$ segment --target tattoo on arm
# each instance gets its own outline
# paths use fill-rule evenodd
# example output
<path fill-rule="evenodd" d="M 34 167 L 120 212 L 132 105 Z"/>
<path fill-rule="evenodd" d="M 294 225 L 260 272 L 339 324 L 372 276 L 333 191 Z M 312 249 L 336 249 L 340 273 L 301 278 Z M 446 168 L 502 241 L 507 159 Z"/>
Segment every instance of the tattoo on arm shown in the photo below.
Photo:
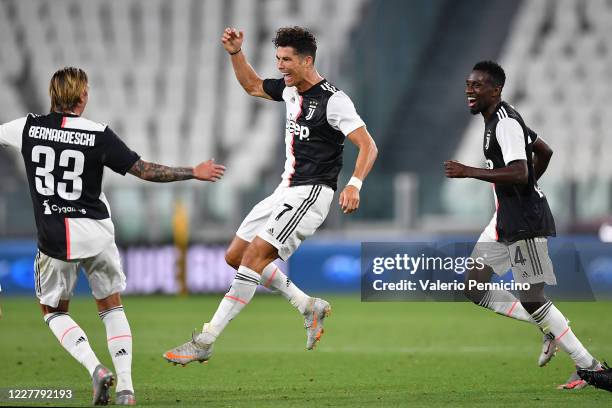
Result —
<path fill-rule="evenodd" d="M 190 179 L 194 178 L 193 173 L 193 169 L 188 167 L 170 167 L 154 163 L 146 162 L 139 159 L 132 167 L 129 171 L 129 173 L 144 180 L 155 182 L 170 182 Z"/>

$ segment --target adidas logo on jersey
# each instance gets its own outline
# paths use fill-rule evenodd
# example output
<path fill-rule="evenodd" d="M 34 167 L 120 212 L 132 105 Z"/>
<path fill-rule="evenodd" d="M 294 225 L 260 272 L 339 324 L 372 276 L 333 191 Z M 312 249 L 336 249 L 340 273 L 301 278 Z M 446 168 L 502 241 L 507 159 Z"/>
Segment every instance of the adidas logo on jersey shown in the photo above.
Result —
<path fill-rule="evenodd" d="M 122 348 L 123 349 L 118 350 L 115 354 L 115 357 L 125 356 L 129 355 L 128 354 L 126 350 Z"/>
<path fill-rule="evenodd" d="M 75 345 L 76 346 L 77 346 L 82 343 L 87 342 L 87 339 L 83 336 L 81 336 L 76 340 Z"/>
<path fill-rule="evenodd" d="M 321 84 L 321 88 L 322 88 L 330 92 L 335 94 L 339 90 L 334 86 L 332 85 L 327 82 L 323 82 L 325 83 Z"/>
<path fill-rule="evenodd" d="M 265 231 L 271 235 L 274 235 L 274 230 L 273 228 L 269 228 L 269 229 Z"/>

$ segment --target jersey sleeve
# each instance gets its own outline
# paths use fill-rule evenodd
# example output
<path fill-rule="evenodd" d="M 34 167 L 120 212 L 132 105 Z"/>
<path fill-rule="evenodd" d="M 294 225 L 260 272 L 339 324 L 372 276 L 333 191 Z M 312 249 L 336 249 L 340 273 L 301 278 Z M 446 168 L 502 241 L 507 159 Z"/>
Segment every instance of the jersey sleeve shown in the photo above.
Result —
<path fill-rule="evenodd" d="M 0 125 L 0 145 L 7 145 L 15 147 L 18 149 L 21 149 L 22 143 L 22 137 L 24 128 L 26 123 L 27 117 L 23 117 L 4 124 Z"/>
<path fill-rule="evenodd" d="M 538 138 L 538 134 L 530 128 L 528 126 L 527 131 L 528 129 L 528 134 L 530 142 L 531 143 L 533 144 Z"/>
<path fill-rule="evenodd" d="M 125 175 L 129 169 L 133 166 L 136 161 L 140 159 L 139 155 L 127 147 L 128 146 L 124 143 L 108 126 L 104 132 L 105 144 L 105 151 L 103 154 L 103 162 L 106 167 L 108 167 L 115 172 L 120 174 Z"/>
<path fill-rule="evenodd" d="M 263 84 L 263 88 L 264 92 L 270 96 L 273 100 L 278 101 L 283 101 L 282 95 L 284 90 L 286 86 L 283 78 L 279 79 L 264 79 Z"/>
<path fill-rule="evenodd" d="M 517 160 L 527 160 L 525 141 L 523 130 L 518 121 L 512 118 L 506 117 L 499 121 L 496 127 L 496 135 L 499 146 L 500 145 L 504 161 L 506 165 L 511 162 Z"/>
<path fill-rule="evenodd" d="M 342 132 L 346 136 L 360 127 L 365 126 L 365 124 L 358 114 L 350 98 L 343 91 L 339 91 L 330 97 L 327 106 L 327 118 L 329 125 L 333 128 Z"/>

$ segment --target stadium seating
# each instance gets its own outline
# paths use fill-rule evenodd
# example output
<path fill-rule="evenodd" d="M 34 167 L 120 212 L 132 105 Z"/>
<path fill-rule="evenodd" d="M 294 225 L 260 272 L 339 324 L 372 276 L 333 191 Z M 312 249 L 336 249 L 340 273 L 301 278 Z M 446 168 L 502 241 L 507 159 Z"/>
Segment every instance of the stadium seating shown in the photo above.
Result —
<path fill-rule="evenodd" d="M 53 72 L 61 66 L 72 65 L 84 68 L 90 77 L 90 102 L 84 115 L 94 120 L 109 123 L 125 142 L 146 160 L 172 164 L 193 164 L 214 156 L 229 168 L 223 189 L 211 189 L 210 194 L 229 194 L 234 198 L 210 209 L 222 220 L 237 212 L 232 206 L 240 201 L 234 197 L 243 188 L 257 183 L 261 173 L 283 158 L 277 156 L 282 137 L 284 107 L 248 97 L 234 78 L 229 61 L 219 43 L 224 24 L 236 26 L 246 31 L 245 52 L 261 76 L 277 77 L 271 40 L 280 25 L 304 25 L 315 31 L 322 46 L 319 58 L 322 75 L 331 74 L 327 69 L 337 65 L 341 57 L 340 51 L 363 0 L 324 1 L 314 0 L 308 3 L 280 0 L 175 0 L 171 1 L 153 0 L 8 0 L 0 2 L 0 93 L 0 120 L 4 121 L 21 116 L 30 111 L 43 112 L 48 109 L 47 84 Z M 133 210 L 134 195 L 165 201 L 165 193 L 151 190 L 133 177 L 122 177 L 108 173 L 105 182 L 118 228 L 144 226 L 146 216 Z M 21 77 L 32 86 L 23 88 L 16 80 Z M 333 21 L 333 32 L 327 29 Z"/>
<path fill-rule="evenodd" d="M 609 79 L 612 75 L 612 52 L 608 40 L 612 32 L 612 3 L 604 0 L 564 0 L 560 1 L 535 1 L 523 2 L 500 59 L 508 78 L 504 91 L 504 98 L 519 110 L 529 126 L 548 142 L 555 152 L 547 174 L 542 178 L 541 183 L 557 219 L 562 223 L 579 219 L 585 221 L 601 219 L 609 214 L 612 204 L 610 190 L 612 183 L 612 172 L 607 155 L 612 147 L 612 139 L 609 134 L 612 106 L 612 86 Z M 451 213 L 474 216 L 483 219 L 489 217 L 492 211 L 492 200 L 490 187 L 478 182 L 451 182 L 445 184 L 446 209 Z M 482 117 L 474 118 L 466 130 L 456 156 L 461 161 L 478 165 L 482 163 Z M 475 196 L 481 199 L 457 202 L 455 197 Z M 572 209 L 572 202 L 576 202 L 576 208 Z"/>

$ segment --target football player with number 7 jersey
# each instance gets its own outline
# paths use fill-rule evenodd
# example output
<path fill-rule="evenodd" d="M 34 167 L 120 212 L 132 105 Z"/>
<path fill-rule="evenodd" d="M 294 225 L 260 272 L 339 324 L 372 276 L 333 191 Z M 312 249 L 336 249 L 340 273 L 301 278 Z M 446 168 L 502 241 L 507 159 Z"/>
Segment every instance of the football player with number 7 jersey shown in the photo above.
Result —
<path fill-rule="evenodd" d="M 101 188 L 104 167 L 123 175 L 128 172 L 144 180 L 159 182 L 168 182 L 191 179 L 215 182 L 222 177 L 225 168 L 211 160 L 201 163 L 195 167 L 169 167 L 141 160 L 138 154 L 129 149 L 107 125 L 88 120 L 81 116 L 88 102 L 88 81 L 86 73 L 78 68 L 68 67 L 55 72 L 50 83 L 51 112 L 45 116 L 34 114 L 0 125 L 0 145 L 9 145 L 21 150 L 32 200 L 38 234 L 38 249 L 34 267 L 35 287 L 45 321 L 65 349 L 87 369 L 92 378 L 94 405 L 106 405 L 109 401 L 109 389 L 115 380 L 112 372 L 100 363 L 90 346 L 86 334 L 68 314 L 68 307 L 80 267 L 84 269 L 107 334 L 108 348 L 117 374 L 116 405 L 132 405 L 136 402 L 131 377 L 132 345 L 131 330 L 122 306 L 120 294 L 125 288 L 125 279 L 114 237 L 114 227 L 110 217 L 110 207 Z"/>

